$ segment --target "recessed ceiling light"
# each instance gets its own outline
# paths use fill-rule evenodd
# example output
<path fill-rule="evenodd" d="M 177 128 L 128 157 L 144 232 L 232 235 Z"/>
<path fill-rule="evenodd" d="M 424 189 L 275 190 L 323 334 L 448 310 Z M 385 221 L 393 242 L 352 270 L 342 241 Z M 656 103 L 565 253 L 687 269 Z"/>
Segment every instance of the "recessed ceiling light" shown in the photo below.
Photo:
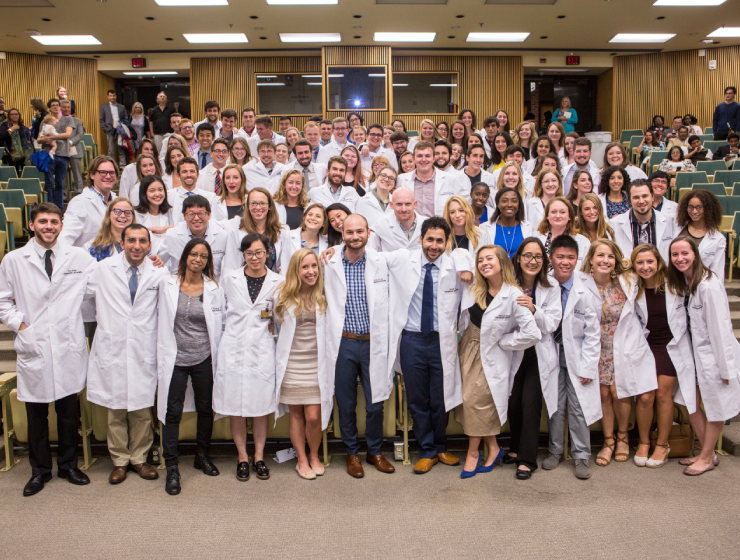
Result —
<path fill-rule="evenodd" d="M 322 78 L 322 75 L 301 75 L 302 78 L 310 78 L 314 79 L 318 78 Z"/>
<path fill-rule="evenodd" d="M 248 39 L 244 33 L 208 33 L 204 34 L 183 34 L 183 37 L 190 43 L 196 43 L 200 44 L 205 43 L 247 43 Z"/>
<path fill-rule="evenodd" d="M 166 75 L 175 75 L 179 74 L 175 71 L 138 71 L 136 72 L 123 72 L 124 75 L 129 76 L 145 76 Z"/>
<path fill-rule="evenodd" d="M 430 84 L 430 87 L 457 87 L 457 84 Z"/>
<path fill-rule="evenodd" d="M 48 18 L 42 18 L 42 21 L 46 22 L 50 22 L 52 20 Z"/>
<path fill-rule="evenodd" d="M 31 37 L 35 40 L 44 45 L 51 46 L 85 45 L 102 45 L 93 35 L 60 35 L 54 36 L 50 35 L 46 36 L 40 35 Z"/>
<path fill-rule="evenodd" d="M 409 84 L 395 83 L 394 82 L 393 87 L 407 87 L 408 85 Z"/>
<path fill-rule="evenodd" d="M 249 18 L 254 20 L 258 19 L 258 16 L 256 16 L 252 15 L 253 16 L 249 16 L 251 17 Z"/>
<path fill-rule="evenodd" d="M 711 39 L 704 39 L 706 40 L 702 40 L 701 42 L 707 44 L 713 43 L 713 40 Z"/>
<path fill-rule="evenodd" d="M 676 34 L 639 34 L 621 33 L 614 36 L 609 42 L 612 43 L 664 43 L 673 38 Z"/>
<path fill-rule="evenodd" d="M 357 19 L 361 19 L 362 17 L 362 15 L 353 15 L 353 18 Z"/>
<path fill-rule="evenodd" d="M 266 0 L 268 5 L 334 5 L 338 4 L 338 0 Z"/>
<path fill-rule="evenodd" d="M 523 42 L 531 34 L 526 32 L 516 33 L 504 32 L 506 33 L 469 33 L 466 42 Z"/>
<path fill-rule="evenodd" d="M 437 33 L 415 32 L 409 33 L 401 32 L 376 32 L 374 35 L 374 42 L 433 42 Z"/>
<path fill-rule="evenodd" d="M 355 36 L 352 38 L 356 39 L 360 39 L 362 37 L 360 36 Z"/>
<path fill-rule="evenodd" d="M 281 42 L 286 43 L 308 43 L 317 42 L 321 43 L 332 42 L 341 42 L 341 33 L 279 33 Z"/>
<path fill-rule="evenodd" d="M 307 82 L 306 85 L 311 86 L 319 86 L 323 85 L 322 82 Z"/>
<path fill-rule="evenodd" d="M 454 39 L 457 37 L 455 36 L 449 36 L 446 38 L 450 39 Z"/>
<path fill-rule="evenodd" d="M 387 76 L 384 74 L 368 74 L 368 77 L 380 77 L 384 78 Z"/>
<path fill-rule="evenodd" d="M 257 75 L 259 76 L 255 76 L 259 79 L 266 79 L 277 78 L 277 75 Z"/>
<path fill-rule="evenodd" d="M 171 38 L 167 37 L 169 38 L 165 38 L 166 41 L 172 41 L 175 39 Z"/>
<path fill-rule="evenodd" d="M 344 76 L 344 74 L 329 74 L 328 77 L 331 78 L 343 78 Z"/>
<path fill-rule="evenodd" d="M 257 86 L 285 86 L 285 84 L 283 83 L 257 83 Z"/>
<path fill-rule="evenodd" d="M 268 38 L 269 37 L 262 36 L 261 35 L 260 40 L 267 40 Z"/>
<path fill-rule="evenodd" d="M 556 17 L 558 18 L 556 19 L 563 19 L 567 17 L 564 15 L 560 15 Z"/>
<path fill-rule="evenodd" d="M 548 36 L 541 36 L 540 39 L 548 39 Z"/>
<path fill-rule="evenodd" d="M 664 20 L 665 18 L 665 16 L 660 16 L 655 19 L 659 20 Z"/>
<path fill-rule="evenodd" d="M 224 6 L 228 5 L 228 0 L 154 0 L 160 6 Z"/>
<path fill-rule="evenodd" d="M 459 18 L 463 18 L 466 16 L 462 15 L 457 15 L 456 18 L 461 19 Z"/>
<path fill-rule="evenodd" d="M 658 0 L 652 5 L 659 6 L 715 6 L 723 4 L 726 0 Z"/>
<path fill-rule="evenodd" d="M 722 27 L 707 35 L 707 37 L 740 37 L 740 27 Z"/>

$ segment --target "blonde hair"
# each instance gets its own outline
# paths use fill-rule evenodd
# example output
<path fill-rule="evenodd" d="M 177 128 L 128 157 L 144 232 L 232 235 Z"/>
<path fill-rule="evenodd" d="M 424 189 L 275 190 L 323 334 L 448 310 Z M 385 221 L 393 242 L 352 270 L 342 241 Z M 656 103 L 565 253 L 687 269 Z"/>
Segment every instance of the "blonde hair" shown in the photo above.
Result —
<path fill-rule="evenodd" d="M 519 289 L 517 284 L 513 265 L 508 255 L 504 249 L 497 245 L 484 245 L 478 249 L 476 254 L 475 275 L 475 282 L 472 289 L 475 300 L 481 309 L 485 310 L 487 307 L 486 297 L 489 290 L 488 282 L 482 275 L 478 267 L 478 260 L 481 254 L 485 250 L 492 250 L 499 262 L 503 282 Z"/>
<path fill-rule="evenodd" d="M 536 180 L 534 188 L 534 197 L 542 198 L 544 192 L 542 187 L 542 183 L 546 174 L 550 173 L 554 174 L 558 181 L 559 186 L 556 192 L 555 196 L 559 197 L 563 196 L 563 183 L 561 174 L 558 171 L 549 169 L 542 169 L 538 174 Z"/>
<path fill-rule="evenodd" d="M 324 205 L 319 203 L 313 203 L 304 210 L 304 212 L 300 227 L 301 231 L 306 231 L 305 219 L 309 211 L 315 208 L 319 209 L 323 212 L 324 220 L 319 232 L 320 235 L 327 235 L 328 231 L 329 224 L 327 211 Z"/>
<path fill-rule="evenodd" d="M 388 159 L 383 156 L 376 156 L 372 161 L 370 170 L 371 172 L 370 178 L 368 179 L 369 183 L 377 182 L 377 178 L 375 174 L 374 167 L 376 163 L 382 163 L 388 167 L 392 167 Z M 383 169 L 381 168 L 379 171 Z"/>
<path fill-rule="evenodd" d="M 304 133 L 310 128 L 315 128 L 319 130 L 320 132 L 320 125 L 317 123 L 313 121 L 309 121 L 303 126 Z"/>
<path fill-rule="evenodd" d="M 146 113 L 144 110 L 143 104 L 139 102 L 135 102 L 132 106 L 131 115 L 134 116 L 137 107 L 141 109 L 142 115 L 142 116 L 146 117 Z"/>
<path fill-rule="evenodd" d="M 559 131 L 561 135 L 557 146 L 559 148 L 564 148 L 566 134 L 563 125 L 559 122 L 551 122 L 547 127 L 546 134 L 549 138 L 549 131 L 552 126 L 555 126 Z"/>
<path fill-rule="evenodd" d="M 132 224 L 136 224 L 135 209 L 131 201 L 125 197 L 117 197 L 111 201 L 108 206 L 98 234 L 93 240 L 91 244 L 94 247 L 107 247 L 116 242 L 112 232 L 111 214 L 115 205 L 121 202 L 124 202 L 128 204 L 132 213 Z"/>
<path fill-rule="evenodd" d="M 274 244 L 278 241 L 282 232 L 282 228 L 275 203 L 268 190 L 262 187 L 255 187 L 248 193 L 244 211 L 240 222 L 239 229 L 248 233 L 259 233 L 253 220 L 249 208 L 249 201 L 253 194 L 260 193 L 267 197 L 268 205 L 268 210 L 265 227 L 264 235 Z"/>
<path fill-rule="evenodd" d="M 226 172 L 232 169 L 236 169 L 240 177 L 240 187 L 237 194 L 240 200 L 245 201 L 249 192 L 247 188 L 247 180 L 242 166 L 238 164 L 229 164 L 224 168 L 222 173 L 223 183 L 219 199 L 221 201 L 225 201 L 228 195 L 228 190 L 225 184 L 225 178 Z"/>
<path fill-rule="evenodd" d="M 318 274 L 316 283 L 311 287 L 306 297 L 302 297 L 300 293 L 301 284 L 300 273 L 301 264 L 306 257 L 313 256 L 319 262 L 318 258 L 311 248 L 302 248 L 295 252 L 291 258 L 285 276 L 285 282 L 278 288 L 277 301 L 274 309 L 274 313 L 279 322 L 284 322 L 284 313 L 292 307 L 294 316 L 298 317 L 305 311 L 315 310 L 322 314 L 326 311 L 327 305 L 324 293 L 324 280 L 322 267 L 318 265 Z"/>
<path fill-rule="evenodd" d="M 604 215 L 603 206 L 598 196 L 592 193 L 587 193 L 582 196 L 578 206 L 579 208 L 577 223 L 577 233 L 581 234 L 588 239 L 593 241 L 587 225 L 583 217 L 583 207 L 586 201 L 594 203 L 598 212 L 598 219 L 596 225 L 596 239 L 609 238 L 614 239 L 614 231 L 607 221 Z"/>
<path fill-rule="evenodd" d="M 230 153 L 229 159 L 231 164 L 244 165 L 255 159 L 251 154 L 251 150 L 246 139 L 237 135 L 232 141 L 229 147 Z M 236 144 L 240 144 L 246 150 L 245 163 L 241 164 L 238 162 L 233 154 L 233 148 Z"/>
<path fill-rule="evenodd" d="M 173 133 L 167 140 L 167 149 L 169 149 L 171 139 L 174 138 L 178 141 L 187 158 L 189 155 L 189 150 L 187 144 L 187 142 L 183 136 L 177 133 Z"/>
<path fill-rule="evenodd" d="M 520 141 L 521 141 L 520 134 L 521 129 L 526 126 L 530 129 L 531 133 L 528 146 L 529 147 L 533 146 L 536 141 L 538 137 L 535 125 L 532 121 L 525 121 L 518 124 L 514 130 L 511 135 L 513 143 L 521 146 Z"/>
<path fill-rule="evenodd" d="M 558 108 L 561 110 L 565 100 L 567 100 L 567 107 L 568 109 L 572 108 L 572 105 L 569 97 L 567 96 L 563 96 L 560 101 Z"/>
<path fill-rule="evenodd" d="M 573 207 L 567 199 L 561 195 L 550 200 L 547 204 L 544 211 L 544 216 L 537 230 L 541 234 L 545 235 L 551 231 L 551 226 L 548 220 L 548 216 L 551 206 L 556 202 L 560 202 L 566 205 L 569 216 L 569 221 L 563 234 L 572 236 L 576 234 L 575 215 Z"/>
<path fill-rule="evenodd" d="M 138 182 L 141 182 L 144 178 L 141 171 L 142 163 L 143 159 L 150 159 L 154 163 L 155 169 L 155 174 L 160 177 L 162 176 L 162 171 L 159 160 L 154 155 L 142 153 L 138 157 L 136 161 L 136 170 Z"/>
<path fill-rule="evenodd" d="M 656 291 L 661 294 L 665 294 L 665 287 L 667 279 L 667 267 L 658 249 L 655 245 L 648 243 L 643 243 L 634 248 L 630 258 L 633 271 L 637 273 L 635 264 L 637 258 L 641 253 L 650 252 L 656 258 L 657 267 L 655 275 L 656 283 Z M 646 281 L 642 277 L 637 274 L 638 292 L 636 298 L 637 300 L 642 296 L 647 285 Z"/>
<path fill-rule="evenodd" d="M 285 186 L 289 177 L 296 174 L 300 175 L 302 186 L 302 190 L 298 197 L 298 205 L 302 208 L 306 208 L 310 202 L 307 194 L 304 176 L 300 170 L 296 169 L 290 169 L 282 175 L 279 187 L 274 196 L 275 203 L 287 205 L 288 201 L 288 194 Z"/>
<path fill-rule="evenodd" d="M 295 131 L 298 136 L 298 138 L 296 142 L 301 140 L 303 138 L 302 137 L 298 128 L 292 126 L 285 130 L 284 138 L 285 136 L 286 140 L 286 146 L 288 142 L 287 140 L 287 136 L 288 132 L 293 131 Z M 291 150 L 289 148 L 289 154 Z"/>
<path fill-rule="evenodd" d="M 454 195 L 449 198 L 445 204 L 443 212 L 443 216 L 453 231 L 449 236 L 446 247 L 446 251 L 454 250 L 452 246 L 454 239 L 454 230 L 450 215 L 450 206 L 452 202 L 457 202 L 465 213 L 465 234 L 473 246 L 473 250 L 476 250 L 480 239 L 480 232 L 479 228 L 475 226 L 473 209 L 466 199 L 458 195 Z"/>
<path fill-rule="evenodd" d="M 497 191 L 505 187 L 504 180 L 505 170 L 510 167 L 514 167 L 516 169 L 519 179 L 517 186 L 515 187 L 523 202 L 526 198 L 526 188 L 524 184 L 522 172 L 520 166 L 514 161 L 507 162 L 501 167 L 496 187 Z"/>
<path fill-rule="evenodd" d="M 633 278 L 630 260 L 625 258 L 619 246 L 613 241 L 605 238 L 601 238 L 594 241 L 589 248 L 586 256 L 583 261 L 581 271 L 586 273 L 592 275 L 592 268 L 591 261 L 595 254 L 599 246 L 605 245 L 611 250 L 615 257 L 615 270 L 617 277 L 625 276 L 625 278 L 630 285 L 632 282 Z"/>
<path fill-rule="evenodd" d="M 421 132 L 424 124 L 426 123 L 432 126 L 433 130 L 433 133 L 431 142 L 434 143 L 434 139 L 437 133 L 436 132 L 436 124 L 429 119 L 425 118 L 420 121 L 420 122 L 418 130 L 419 134 L 419 140 L 422 141 L 422 136 Z"/>

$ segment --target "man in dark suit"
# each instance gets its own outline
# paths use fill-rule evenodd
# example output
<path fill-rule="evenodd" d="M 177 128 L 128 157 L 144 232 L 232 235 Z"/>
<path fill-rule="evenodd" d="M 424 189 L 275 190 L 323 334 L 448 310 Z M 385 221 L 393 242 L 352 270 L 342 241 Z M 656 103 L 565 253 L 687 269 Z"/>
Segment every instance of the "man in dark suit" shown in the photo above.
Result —
<path fill-rule="evenodd" d="M 727 140 L 728 144 L 726 145 L 720 146 L 714 154 L 713 159 L 716 160 L 725 160 L 725 162 L 734 162 L 740 155 L 740 148 L 738 145 L 740 141 L 740 134 L 736 132 L 728 134 Z"/>
<path fill-rule="evenodd" d="M 125 107 L 117 102 L 116 92 L 112 89 L 107 92 L 109 102 L 101 106 L 99 120 L 101 127 L 107 136 L 108 150 L 108 155 L 115 159 L 115 152 L 117 145 L 117 134 L 116 129 L 122 120 L 129 120 Z M 120 169 L 124 168 L 126 164 L 126 154 L 124 150 L 119 149 L 118 160 Z"/>

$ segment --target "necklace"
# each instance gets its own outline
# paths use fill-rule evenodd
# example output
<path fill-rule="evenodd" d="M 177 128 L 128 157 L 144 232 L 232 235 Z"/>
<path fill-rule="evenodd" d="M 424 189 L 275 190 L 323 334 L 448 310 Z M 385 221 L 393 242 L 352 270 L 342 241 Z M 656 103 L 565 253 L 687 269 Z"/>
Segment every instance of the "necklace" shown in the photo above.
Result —
<path fill-rule="evenodd" d="M 508 255 L 511 255 L 511 249 L 513 245 L 513 242 L 516 231 L 516 225 L 512 227 L 507 228 L 502 225 L 498 224 L 496 225 L 501 227 L 504 238 L 504 246 L 506 250 Z M 512 239 L 506 239 L 509 234 Z M 506 230 L 510 230 L 510 233 Z"/>

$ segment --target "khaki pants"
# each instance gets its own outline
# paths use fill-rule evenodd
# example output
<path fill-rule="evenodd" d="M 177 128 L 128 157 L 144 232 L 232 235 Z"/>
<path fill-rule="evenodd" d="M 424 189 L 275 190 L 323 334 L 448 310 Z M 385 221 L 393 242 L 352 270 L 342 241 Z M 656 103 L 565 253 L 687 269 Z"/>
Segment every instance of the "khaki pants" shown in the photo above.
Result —
<path fill-rule="evenodd" d="M 153 433 L 151 425 L 151 414 L 149 408 L 139 410 L 131 412 L 124 410 L 108 409 L 108 428 L 107 443 L 112 460 L 115 466 L 125 467 L 129 464 L 137 465 L 145 462 L 150 448 L 153 442 Z"/>

